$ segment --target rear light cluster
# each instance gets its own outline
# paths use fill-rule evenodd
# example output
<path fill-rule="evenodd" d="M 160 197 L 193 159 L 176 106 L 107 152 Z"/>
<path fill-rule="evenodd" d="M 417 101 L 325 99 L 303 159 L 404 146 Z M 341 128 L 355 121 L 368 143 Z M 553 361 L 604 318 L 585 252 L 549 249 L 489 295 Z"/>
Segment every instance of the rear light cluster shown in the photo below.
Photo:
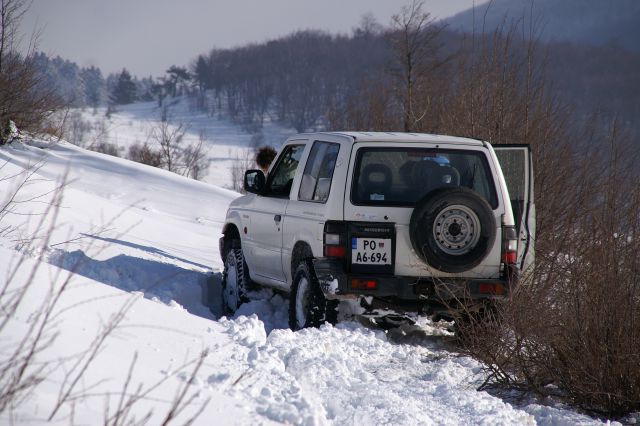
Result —
<path fill-rule="evenodd" d="M 502 249 L 501 262 L 508 265 L 512 265 L 517 263 L 517 246 L 518 242 L 517 237 L 517 233 L 515 227 L 511 226 L 505 226 L 502 228 L 503 242 Z"/>
<path fill-rule="evenodd" d="M 480 283 L 478 286 L 478 292 L 483 294 L 498 295 L 502 295 L 506 294 L 504 285 L 501 283 Z"/>
<path fill-rule="evenodd" d="M 351 279 L 351 288 L 353 289 L 366 290 L 372 290 L 377 288 L 377 282 L 376 280 L 368 279 Z"/>
<path fill-rule="evenodd" d="M 347 229 L 345 222 L 335 221 L 326 221 L 324 228 L 323 247 L 324 257 L 344 258 L 346 257 Z"/>

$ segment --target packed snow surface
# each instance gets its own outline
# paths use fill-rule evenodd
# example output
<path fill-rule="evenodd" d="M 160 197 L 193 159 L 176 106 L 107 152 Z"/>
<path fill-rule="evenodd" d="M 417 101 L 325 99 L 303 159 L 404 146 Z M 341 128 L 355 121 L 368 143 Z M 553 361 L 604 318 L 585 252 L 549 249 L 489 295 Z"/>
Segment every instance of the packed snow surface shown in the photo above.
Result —
<path fill-rule="evenodd" d="M 35 358 L 47 378 L 13 408 L 0 416 L 0 423 L 41 423 L 51 416 L 63 389 L 67 389 L 77 363 L 106 326 L 123 314 L 118 326 L 110 333 L 67 401 L 52 417 L 55 424 L 95 424 L 117 413 L 122 394 L 144 393 L 125 415 L 138 421 L 151 412 L 150 425 L 164 421 L 178 392 L 186 387 L 190 403 L 176 418 L 180 425 L 202 410 L 194 424 L 408 425 L 511 424 L 591 424 L 597 421 L 561 407 L 532 404 L 516 406 L 486 392 L 475 390 L 485 377 L 479 363 L 456 353 L 447 331 L 428 321 L 387 332 L 349 318 L 336 325 L 293 332 L 286 328 L 288 302 L 283 295 L 261 290 L 233 318 L 217 317 L 202 305 L 201 290 L 208 279 L 218 289 L 222 264 L 216 247 L 228 203 L 238 194 L 213 185 L 189 180 L 171 173 L 83 149 L 64 142 L 53 144 L 31 140 L 0 147 L 0 195 L 7 198 L 29 173 L 30 177 L 15 197 L 11 212 L 0 218 L 0 278 L 15 290 L 31 283 L 18 310 L 1 333 L 0 357 L 4 360 L 64 283 L 68 286 L 54 307 L 45 335 L 53 339 Z M 43 216 L 61 183 L 65 191 L 57 209 Z M 194 369 L 203 350 L 206 354 L 200 369 Z"/>

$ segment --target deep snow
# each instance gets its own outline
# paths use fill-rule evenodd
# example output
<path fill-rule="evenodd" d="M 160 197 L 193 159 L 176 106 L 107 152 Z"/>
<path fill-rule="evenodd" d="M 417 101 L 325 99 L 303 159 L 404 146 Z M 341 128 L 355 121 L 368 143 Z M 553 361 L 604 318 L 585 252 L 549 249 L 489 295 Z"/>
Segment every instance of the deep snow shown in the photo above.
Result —
<path fill-rule="evenodd" d="M 112 414 L 133 358 L 137 356 L 130 388 L 164 382 L 138 403 L 130 414 L 139 419 L 150 409 L 154 410 L 150 424 L 160 423 L 179 387 L 188 381 L 194 364 L 184 365 L 208 348 L 209 354 L 191 384 L 188 395 L 195 395 L 193 404 L 177 419 L 184 422 L 208 401 L 196 424 L 355 424 L 359 425 L 386 424 L 591 424 L 599 422 L 564 408 L 534 404 L 512 405 L 488 393 L 474 390 L 485 379 L 479 363 L 454 351 L 444 330 L 424 319 L 419 326 L 387 332 L 348 319 L 333 327 L 327 325 L 294 333 L 286 328 L 288 301 L 281 296 L 266 290 L 256 294 L 232 319 L 214 317 L 201 303 L 201 286 L 209 279 L 219 286 L 221 264 L 217 244 L 227 205 L 237 193 L 128 161 L 87 151 L 64 142 L 49 146 L 41 140 L 0 147 L 0 177 L 18 176 L 0 181 L 0 195 L 10 194 L 26 168 L 39 164 L 28 184 L 20 190 L 14 212 L 0 219 L 0 230 L 9 225 L 14 232 L 0 234 L 0 279 L 5 280 L 21 259 L 25 260 L 10 285 L 15 289 L 28 281 L 31 270 L 39 269 L 18 312 L 0 333 L 0 357 L 4 359 L 46 301 L 72 270 L 71 284 L 57 306 L 48 334 L 59 333 L 53 344 L 38 354 L 38 362 L 49 362 L 48 377 L 13 411 L 0 415 L 0 423 L 40 423 L 50 415 L 66 372 L 113 314 L 127 303 L 133 303 L 118 328 L 113 332 L 79 384 L 75 404 L 67 404 L 54 416 L 55 423 L 69 423 L 92 424 L 103 421 L 106 399 Z M 36 226 L 50 196 L 33 199 L 54 189 L 66 175 L 65 193 L 51 238 L 42 250 L 40 237 L 30 246 L 27 236 L 43 237 L 46 226 Z M 40 254 L 45 262 L 37 264 Z"/>

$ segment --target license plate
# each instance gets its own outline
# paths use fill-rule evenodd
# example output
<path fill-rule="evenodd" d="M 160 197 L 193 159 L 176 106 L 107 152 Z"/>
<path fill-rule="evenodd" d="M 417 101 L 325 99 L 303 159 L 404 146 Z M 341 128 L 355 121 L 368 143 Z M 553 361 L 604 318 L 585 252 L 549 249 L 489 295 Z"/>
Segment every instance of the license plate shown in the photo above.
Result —
<path fill-rule="evenodd" d="M 392 248 L 391 239 L 362 238 L 356 237 L 352 237 L 351 244 L 351 258 L 352 264 L 386 265 L 390 265 L 392 262 L 391 252 Z"/>

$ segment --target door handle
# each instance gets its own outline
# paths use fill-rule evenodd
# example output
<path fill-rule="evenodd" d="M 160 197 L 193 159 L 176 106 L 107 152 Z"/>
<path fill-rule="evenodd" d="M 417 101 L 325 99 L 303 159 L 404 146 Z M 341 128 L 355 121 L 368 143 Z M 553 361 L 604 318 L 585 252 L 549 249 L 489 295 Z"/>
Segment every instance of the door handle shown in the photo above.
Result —
<path fill-rule="evenodd" d="M 281 215 L 278 214 L 274 216 L 274 221 L 278 223 L 281 222 Z"/>

